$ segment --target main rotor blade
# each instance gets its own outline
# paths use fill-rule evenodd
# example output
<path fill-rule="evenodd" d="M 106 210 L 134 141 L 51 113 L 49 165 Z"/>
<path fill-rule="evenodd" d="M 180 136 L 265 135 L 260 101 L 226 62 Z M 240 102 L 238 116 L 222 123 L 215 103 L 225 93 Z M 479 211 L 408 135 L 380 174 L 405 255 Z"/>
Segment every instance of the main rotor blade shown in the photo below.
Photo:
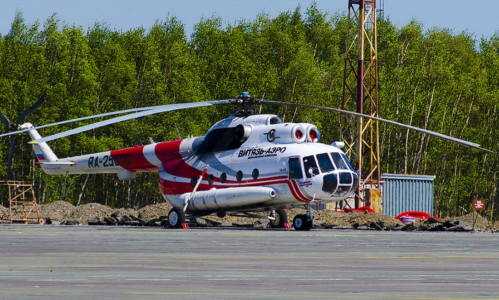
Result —
<path fill-rule="evenodd" d="M 43 98 L 41 98 L 34 104 L 29 108 L 22 113 L 19 117 L 17 123 L 18 124 L 22 123 L 26 118 L 40 107 L 46 103 L 46 100 Z"/>
<path fill-rule="evenodd" d="M 40 143 L 45 142 L 64 137 L 83 132 L 104 126 L 128 120 L 143 117 L 149 115 L 165 112 L 190 108 L 206 106 L 225 104 L 230 104 L 229 100 L 218 100 L 214 101 L 196 102 L 188 103 L 184 103 L 174 104 L 159 106 L 155 108 L 144 111 L 133 113 L 127 115 L 114 118 L 91 124 L 70 130 L 49 136 L 30 142 L 31 143 Z"/>
<path fill-rule="evenodd" d="M 164 106 L 163 105 L 161 106 L 156 106 L 137 108 L 118 111 L 83 117 L 75 119 L 67 120 L 39 126 L 34 127 L 26 129 L 15 131 L 7 133 L 1 134 L 0 137 L 12 135 L 32 130 L 36 130 L 44 128 L 49 127 L 71 123 L 100 117 L 104 117 L 113 115 L 130 113 L 134 112 L 151 110 L 160 107 Z"/>
<path fill-rule="evenodd" d="M 261 100 L 261 103 L 276 105 L 291 106 L 312 108 L 333 111 L 345 114 L 348 114 L 361 117 L 370 119 L 389 124 L 397 126 L 416 131 L 454 142 L 490 153 L 494 152 L 479 146 L 481 145 L 475 143 L 456 138 L 436 132 L 393 121 L 359 113 L 340 109 L 312 105 L 296 103 L 288 103 L 276 101 L 265 100 Z"/>
<path fill-rule="evenodd" d="M 4 125 L 8 127 L 10 123 L 10 122 L 0 111 L 0 120 Z"/>

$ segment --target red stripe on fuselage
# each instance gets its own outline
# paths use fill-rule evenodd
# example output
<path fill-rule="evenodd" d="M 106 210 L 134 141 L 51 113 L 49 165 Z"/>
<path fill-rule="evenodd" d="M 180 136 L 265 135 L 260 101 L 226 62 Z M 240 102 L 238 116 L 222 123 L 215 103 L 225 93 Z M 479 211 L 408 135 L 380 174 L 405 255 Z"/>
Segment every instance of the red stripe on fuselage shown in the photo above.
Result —
<path fill-rule="evenodd" d="M 172 176 L 176 177 L 187 178 L 189 179 L 193 177 L 199 178 L 202 173 L 202 171 L 195 168 L 188 164 L 181 158 L 178 158 L 167 161 L 162 164 L 163 170 Z M 207 179 L 208 175 L 206 173 L 203 179 Z"/>
<path fill-rule="evenodd" d="M 297 185 L 296 180 L 292 180 L 292 184 L 295 189 L 296 189 L 296 193 L 298 197 L 299 200 L 302 201 L 310 202 L 312 200 L 310 200 L 306 197 L 303 194 L 299 188 L 298 183 Z"/>
<path fill-rule="evenodd" d="M 163 163 L 162 165 L 163 169 L 169 176 L 189 179 L 193 177 L 199 178 L 203 171 L 195 168 L 184 161 L 179 154 L 180 141 L 162 143 L 161 148 L 156 147 L 156 154 Z M 201 191 L 213 188 L 224 188 L 244 186 L 259 186 L 286 183 L 295 199 L 302 202 L 310 202 L 310 200 L 301 193 L 295 181 L 285 180 L 288 176 L 277 176 L 273 177 L 247 180 L 243 183 L 235 180 L 227 180 L 224 185 L 217 185 L 201 184 L 197 189 Z M 182 182 L 175 182 L 159 177 L 159 186 L 163 195 L 177 195 L 192 192 L 193 188 L 190 183 Z M 209 168 L 201 180 L 207 181 L 211 173 Z M 220 178 L 215 176 L 214 182 L 221 183 Z M 161 155 L 159 151 L 164 151 Z M 275 180 L 281 180 L 276 182 Z"/>
<path fill-rule="evenodd" d="M 112 150 L 111 155 L 113 156 L 114 162 L 126 170 L 136 172 L 158 171 L 158 167 L 150 163 L 144 156 L 143 151 L 144 146 L 136 146 L 138 147 L 116 150 Z"/>
<path fill-rule="evenodd" d="M 268 181 L 264 183 L 251 180 L 247 183 L 242 183 L 240 182 L 236 185 L 220 185 L 200 184 L 197 191 L 205 191 L 214 188 L 220 189 L 229 188 L 245 187 L 262 186 L 269 186 L 279 184 L 287 184 L 294 198 L 299 201 L 304 202 L 311 202 L 308 199 L 300 197 L 295 191 L 290 180 L 284 179 L 288 176 L 279 176 L 275 177 L 262 179 Z M 193 191 L 193 187 L 190 183 L 182 182 L 176 182 L 159 178 L 159 186 L 161 191 L 163 195 L 180 195 L 185 193 L 189 193 Z"/>
<path fill-rule="evenodd" d="M 181 158 L 179 151 L 182 140 L 178 140 L 174 141 L 166 142 L 156 144 L 155 149 L 155 153 L 158 158 L 161 162 L 166 162 L 174 159 Z"/>
<path fill-rule="evenodd" d="M 143 152 L 145 146 L 136 146 L 138 147 L 116 150 L 112 150 L 111 153 L 115 162 L 116 162 L 123 168 L 129 171 L 138 172 L 158 171 L 158 167 L 150 163 L 146 158 Z M 154 151 L 159 160 L 163 162 L 175 159 L 180 158 L 179 150 L 182 139 L 177 141 L 165 142 L 156 144 Z"/>

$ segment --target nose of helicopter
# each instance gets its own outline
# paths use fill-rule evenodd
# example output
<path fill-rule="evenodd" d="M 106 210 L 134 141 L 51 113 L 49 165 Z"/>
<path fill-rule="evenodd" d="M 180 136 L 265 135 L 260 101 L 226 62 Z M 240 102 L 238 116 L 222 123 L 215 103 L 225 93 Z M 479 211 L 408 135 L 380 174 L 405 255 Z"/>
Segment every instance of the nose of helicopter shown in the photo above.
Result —
<path fill-rule="evenodd" d="M 323 182 L 322 191 L 328 194 L 335 196 L 343 196 L 350 192 L 354 191 L 357 187 L 359 182 L 358 180 L 358 176 L 356 173 L 348 171 L 342 171 L 329 174 L 323 176 Z"/>

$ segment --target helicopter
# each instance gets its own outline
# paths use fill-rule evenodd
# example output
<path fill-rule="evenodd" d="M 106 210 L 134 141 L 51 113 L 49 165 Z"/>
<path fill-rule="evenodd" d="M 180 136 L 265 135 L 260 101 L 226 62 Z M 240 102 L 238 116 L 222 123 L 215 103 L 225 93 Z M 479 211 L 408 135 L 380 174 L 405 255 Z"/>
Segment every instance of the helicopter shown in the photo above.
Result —
<path fill-rule="evenodd" d="M 288 103 L 253 98 L 246 92 L 242 92 L 239 96 L 231 99 L 165 105 L 132 109 L 79 118 L 35 127 L 30 122 L 18 126 L 20 130 L 0 135 L 5 136 L 28 131 L 38 162 L 44 172 L 51 175 L 92 174 L 114 173 L 122 180 L 133 180 L 138 172 L 157 172 L 159 189 L 164 198 L 172 207 L 166 219 L 169 228 L 184 228 L 186 219 L 215 214 L 220 217 L 231 215 L 258 217 L 254 212 L 270 212 L 267 217 L 272 228 L 290 228 L 285 208 L 306 207 L 306 213 L 295 216 L 292 223 L 295 230 L 310 230 L 313 226 L 313 216 L 310 205 L 344 200 L 354 194 L 359 183 L 359 176 L 342 150 L 344 142 L 320 143 L 320 130 L 314 124 L 284 122 L 279 116 L 270 114 L 255 114 L 251 107 L 258 104 L 287 105 L 321 109 L 368 118 L 422 132 L 484 151 L 491 152 L 474 143 L 458 139 L 435 132 L 388 120 L 334 108 L 294 103 Z M 202 136 L 157 143 L 150 138 L 150 144 L 121 149 L 64 158 L 58 158 L 46 142 L 119 122 L 158 113 L 189 108 L 224 104 L 240 105 L 240 109 L 228 117 L 216 123 Z M 39 134 L 38 129 L 56 125 L 119 114 L 123 115 L 45 137 Z"/>

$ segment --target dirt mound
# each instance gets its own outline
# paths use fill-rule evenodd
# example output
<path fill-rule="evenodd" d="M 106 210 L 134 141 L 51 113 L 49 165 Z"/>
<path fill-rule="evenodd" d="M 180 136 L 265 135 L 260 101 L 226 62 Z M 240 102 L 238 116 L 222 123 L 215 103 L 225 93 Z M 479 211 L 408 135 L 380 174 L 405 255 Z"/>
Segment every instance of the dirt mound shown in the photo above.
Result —
<path fill-rule="evenodd" d="M 126 209 L 122 208 L 118 210 L 116 210 L 110 215 L 118 219 L 122 218 L 126 216 L 131 216 L 129 217 L 137 218 L 139 217 L 139 213 L 133 209 L 132 208 L 128 208 Z"/>
<path fill-rule="evenodd" d="M 171 207 L 168 203 L 164 202 L 161 203 L 147 206 L 146 206 L 138 210 L 138 217 L 146 222 L 157 220 L 159 220 L 161 216 L 162 217 L 167 216 L 171 208 Z"/>
<path fill-rule="evenodd" d="M 428 220 L 419 220 L 411 224 L 405 225 L 391 216 L 381 214 L 356 212 L 342 213 L 327 210 L 313 211 L 315 228 L 364 229 L 420 231 L 469 231 L 473 229 L 473 221 L 476 221 L 474 229 L 480 231 L 499 231 L 499 221 L 491 225 L 487 219 L 476 213 L 472 213 L 459 217 L 446 218 L 440 221 L 432 219 Z M 41 205 L 39 209 L 41 217 L 56 224 L 79 225 L 117 225 L 140 226 L 161 226 L 163 221 L 167 216 L 172 206 L 165 202 L 146 206 L 138 210 L 127 208 L 115 209 L 96 203 L 87 204 L 76 207 L 66 201 L 58 201 L 53 203 Z M 267 217 L 271 212 L 259 213 L 262 218 L 252 218 L 232 216 L 219 217 L 212 215 L 194 219 L 188 222 L 194 227 L 235 226 L 242 227 L 265 228 L 270 226 Z M 287 210 L 289 224 L 293 222 L 295 215 L 307 213 L 304 208 L 294 208 Z M 9 209 L 0 205 L 0 217 L 8 218 Z"/>
<path fill-rule="evenodd" d="M 314 217 L 314 222 L 315 224 L 330 228 L 350 228 L 354 229 L 363 228 L 370 228 L 374 225 L 371 223 L 376 223 L 384 229 L 388 229 L 394 226 L 400 226 L 403 224 L 399 221 L 390 216 L 373 213 L 364 213 L 360 212 L 342 213 L 326 210 L 322 210 L 318 211 L 312 210 Z M 306 214 L 306 209 L 295 209 L 288 210 L 288 218 L 291 223 L 293 219 L 297 214 Z"/>
<path fill-rule="evenodd" d="M 330 218 L 328 223 L 337 226 L 351 226 L 355 228 L 362 226 L 372 226 L 372 223 L 376 223 L 383 227 L 402 225 L 400 221 L 390 216 L 381 214 L 371 213 L 352 212 L 350 213 L 334 213 Z"/>
<path fill-rule="evenodd" d="M 79 224 L 84 225 L 88 224 L 89 220 L 98 219 L 111 216 L 114 211 L 113 209 L 107 206 L 101 204 L 95 203 L 91 203 L 82 205 L 75 208 L 75 209 L 63 222 L 69 225 L 77 225 Z"/>
<path fill-rule="evenodd" d="M 243 217 L 231 216 L 226 216 L 221 218 L 215 215 L 209 215 L 202 218 L 208 220 L 215 226 L 219 225 L 222 226 L 232 225 L 241 227 L 245 227 L 253 225 L 256 219 Z M 266 214 L 260 213 L 262 214 L 254 214 L 256 215 L 267 216 L 270 214 Z"/>
<path fill-rule="evenodd" d="M 51 221 L 57 221 L 62 222 L 66 220 L 74 211 L 76 207 L 69 203 L 63 200 L 55 202 L 41 205 L 39 208 L 40 217 L 45 219 L 50 222 Z"/>
<path fill-rule="evenodd" d="M 0 219 L 7 219 L 9 215 L 9 209 L 4 207 L 5 206 L 0 205 Z"/>
<path fill-rule="evenodd" d="M 450 217 L 442 219 L 442 222 L 453 221 L 463 221 L 472 224 L 475 222 L 475 227 L 482 230 L 490 230 L 490 227 L 495 228 L 496 232 L 499 228 L 499 222 L 496 222 L 491 224 L 488 219 L 484 218 L 480 214 L 476 212 L 474 212 L 458 217 Z"/>

